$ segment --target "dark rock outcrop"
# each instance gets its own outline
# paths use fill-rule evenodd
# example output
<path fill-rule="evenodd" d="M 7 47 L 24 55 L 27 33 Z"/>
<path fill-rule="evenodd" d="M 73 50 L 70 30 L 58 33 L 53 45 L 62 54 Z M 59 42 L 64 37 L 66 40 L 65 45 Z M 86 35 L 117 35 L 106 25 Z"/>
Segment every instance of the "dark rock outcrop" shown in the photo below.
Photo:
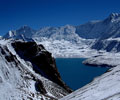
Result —
<path fill-rule="evenodd" d="M 39 80 L 36 80 L 35 86 L 36 90 L 42 94 L 46 94 L 47 92 L 44 87 L 43 83 Z"/>
<path fill-rule="evenodd" d="M 56 66 L 55 59 L 50 55 L 52 54 L 45 50 L 45 49 L 42 45 L 38 45 L 34 42 L 22 42 L 18 41 L 13 43 L 12 44 L 12 45 L 15 49 L 19 56 L 23 59 L 27 61 L 30 61 L 32 63 L 34 71 L 35 71 L 43 76 L 56 83 L 62 87 L 69 92 L 71 92 L 71 89 L 65 85 L 66 84 L 62 81 L 59 73 Z"/>

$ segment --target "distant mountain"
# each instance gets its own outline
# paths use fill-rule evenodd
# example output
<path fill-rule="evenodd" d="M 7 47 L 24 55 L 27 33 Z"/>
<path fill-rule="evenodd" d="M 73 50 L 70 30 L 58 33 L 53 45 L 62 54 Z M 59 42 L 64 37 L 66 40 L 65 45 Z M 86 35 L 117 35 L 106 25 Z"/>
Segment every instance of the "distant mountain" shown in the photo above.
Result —
<path fill-rule="evenodd" d="M 74 26 L 66 25 L 67 26 L 57 27 L 48 27 L 42 28 L 38 30 L 34 30 L 28 26 L 23 26 L 19 29 L 18 30 L 10 31 L 3 37 L 6 38 L 10 38 L 21 39 L 28 38 L 35 39 L 39 41 L 41 41 L 43 37 L 44 38 L 55 40 L 61 40 L 65 39 L 64 40 L 76 42 L 80 40 L 81 39 L 78 35 L 78 34 L 75 33 L 76 28 Z"/>
<path fill-rule="evenodd" d="M 113 35 L 118 36 L 120 36 L 116 34 L 118 33 L 119 34 L 118 32 L 120 27 L 120 14 L 115 13 L 111 13 L 105 20 L 97 21 L 92 21 L 82 25 L 76 27 L 76 33 L 78 33 L 80 37 L 86 38 L 90 39 L 88 38 L 94 38 L 92 39 L 96 38 L 105 37 L 103 38 L 111 37 Z"/>
<path fill-rule="evenodd" d="M 120 14 L 114 13 L 112 13 L 108 18 L 103 21 L 108 24 L 109 28 L 106 29 L 109 30 L 100 37 L 99 38 L 92 47 L 94 49 L 101 50 L 105 50 L 109 52 L 111 51 L 114 52 L 119 52 L 120 50 L 120 40 L 119 42 L 120 38 Z"/>
<path fill-rule="evenodd" d="M 2 37 L 6 38 L 10 38 L 21 39 L 28 41 L 34 40 L 35 41 L 38 43 L 42 43 L 44 45 L 45 43 L 45 47 L 51 52 L 55 55 L 60 55 L 64 53 L 62 53 L 60 54 L 61 47 L 60 49 L 59 47 L 65 46 L 62 44 L 67 42 L 67 43 L 64 48 L 64 52 L 66 49 L 66 51 L 69 49 L 65 48 L 70 44 L 74 45 L 75 48 L 79 51 L 78 47 L 80 47 L 84 49 L 89 49 L 90 51 L 90 48 L 98 50 L 105 50 L 109 52 L 113 51 L 114 52 L 119 52 L 119 43 L 118 39 L 120 36 L 120 14 L 116 13 L 111 13 L 106 19 L 97 21 L 91 21 L 85 24 L 84 24 L 77 26 L 67 25 L 59 27 L 45 27 L 38 30 L 35 30 L 31 28 L 28 26 L 24 26 L 17 30 L 11 31 L 10 31 L 4 36 Z M 58 48 L 59 48 L 58 53 L 56 52 L 53 51 L 57 51 L 53 49 L 55 48 L 50 48 L 50 50 L 48 46 L 46 46 L 46 43 L 49 42 L 49 45 L 53 46 L 57 45 L 55 44 L 56 42 L 54 41 L 59 41 L 59 45 L 62 45 L 57 47 Z M 80 52 L 77 54 L 79 55 L 82 53 Z M 72 48 L 70 49 L 74 50 L 74 48 Z M 48 41 L 46 42 L 44 41 Z"/>
<path fill-rule="evenodd" d="M 6 35 L 2 36 L 5 38 L 13 38 L 18 39 L 22 37 L 24 37 L 31 38 L 33 34 L 35 34 L 36 31 L 29 27 L 30 26 L 24 25 L 26 26 L 22 26 L 20 29 L 14 30 L 9 31 Z"/>
<path fill-rule="evenodd" d="M 104 39 L 112 36 L 113 37 L 119 37 L 120 35 L 119 36 L 120 19 L 120 14 L 116 13 L 111 13 L 106 19 L 97 21 L 91 21 L 85 24 L 84 24 L 77 26 L 67 25 L 59 27 L 45 27 L 38 30 L 35 30 L 26 25 L 21 27 L 20 29 L 12 31 L 10 31 L 3 37 L 8 38 L 21 38 L 19 37 L 24 36 L 28 38 L 42 37 L 51 38 L 57 40 L 65 39 L 66 40 L 75 40 L 75 38 L 77 38 L 76 40 L 82 37 L 83 38 L 91 39 L 100 38 L 100 37 L 104 38 Z"/>
<path fill-rule="evenodd" d="M 39 41 L 39 37 L 45 37 L 49 39 L 56 40 L 65 40 L 73 42 L 79 42 L 80 38 L 81 39 L 78 35 L 78 34 L 75 33 L 76 28 L 75 27 L 70 25 L 65 25 L 67 26 L 57 27 L 49 27 L 43 28 L 37 31 L 35 35 L 33 35 L 33 38 L 37 38 Z"/>
<path fill-rule="evenodd" d="M 43 44 L 48 51 L 52 52 L 52 54 L 56 57 L 62 57 L 60 56 L 64 57 L 68 57 L 70 54 L 71 58 L 73 56 L 78 56 L 79 54 L 79 49 L 81 48 L 85 48 L 85 50 L 87 46 L 85 46 L 89 44 L 94 41 L 92 40 L 88 40 L 87 38 L 87 40 L 82 38 L 76 33 L 74 32 L 76 32 L 76 28 L 75 27 L 70 25 L 65 25 L 67 26 L 57 27 L 45 27 L 38 30 L 35 30 L 31 28 L 28 26 L 23 26 L 19 29 L 10 31 L 4 36 L 2 37 L 7 38 L 21 39 L 25 41 L 34 41 L 38 44 Z M 73 52 L 75 49 L 75 47 L 78 51 L 77 53 Z M 68 53 L 66 52 L 69 51 Z M 71 46 L 72 45 L 74 46 Z"/>

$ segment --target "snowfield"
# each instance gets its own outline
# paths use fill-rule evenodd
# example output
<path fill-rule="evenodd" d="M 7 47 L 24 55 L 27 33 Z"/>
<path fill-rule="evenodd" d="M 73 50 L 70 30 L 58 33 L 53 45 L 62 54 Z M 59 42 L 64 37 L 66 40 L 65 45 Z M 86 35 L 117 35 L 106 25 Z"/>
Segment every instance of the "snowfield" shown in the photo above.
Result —
<path fill-rule="evenodd" d="M 36 41 L 37 44 L 43 44 L 48 51 L 52 53 L 52 55 L 56 58 L 86 58 L 91 57 L 97 54 L 97 51 L 95 50 L 91 50 L 90 48 L 90 44 L 89 46 L 82 42 L 83 43 L 77 43 L 79 44 L 68 42 L 70 41 L 60 40 L 62 41 L 57 40 L 51 41 L 53 40 L 45 40 L 47 41 L 42 41 L 40 42 Z M 94 40 L 90 41 L 92 40 L 85 40 L 84 41 L 88 42 L 92 41 L 91 42 Z"/>
<path fill-rule="evenodd" d="M 117 67 L 115 66 L 120 65 L 120 53 L 110 53 L 106 52 L 108 53 L 104 53 L 101 55 L 97 55 L 94 57 L 92 57 L 88 59 L 83 62 L 85 64 L 97 66 L 110 67 Z"/>

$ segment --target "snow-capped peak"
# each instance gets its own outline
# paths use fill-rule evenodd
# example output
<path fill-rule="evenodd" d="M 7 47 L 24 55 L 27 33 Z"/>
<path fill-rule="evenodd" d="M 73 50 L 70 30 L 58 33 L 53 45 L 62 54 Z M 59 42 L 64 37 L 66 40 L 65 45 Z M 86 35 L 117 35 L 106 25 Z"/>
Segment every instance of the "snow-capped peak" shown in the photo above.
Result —
<path fill-rule="evenodd" d="M 118 13 L 111 13 L 108 18 L 111 22 L 120 21 L 120 14 Z"/>
<path fill-rule="evenodd" d="M 13 37 L 15 35 L 14 32 L 10 31 L 8 32 L 9 36 L 9 37 Z"/>
<path fill-rule="evenodd" d="M 120 14 L 118 13 L 111 13 L 110 16 L 113 17 L 118 17 L 119 16 L 120 18 Z"/>
<path fill-rule="evenodd" d="M 29 38 L 33 37 L 31 36 L 36 33 L 36 30 L 35 30 L 30 27 L 26 25 L 23 26 L 18 29 L 13 31 L 9 31 L 6 35 L 2 36 L 5 38 L 10 38 L 21 39 L 21 35 L 25 37 Z"/>
<path fill-rule="evenodd" d="M 2 36 L 0 36 L 0 39 L 2 39 Z"/>

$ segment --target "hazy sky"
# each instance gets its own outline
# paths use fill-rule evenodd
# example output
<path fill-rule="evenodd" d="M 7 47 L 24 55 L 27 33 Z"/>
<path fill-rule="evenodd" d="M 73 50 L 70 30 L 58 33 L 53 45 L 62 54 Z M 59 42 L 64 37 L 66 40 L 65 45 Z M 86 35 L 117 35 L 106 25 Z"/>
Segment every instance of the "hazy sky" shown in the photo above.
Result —
<path fill-rule="evenodd" d="M 16 29 L 24 25 L 27 25 L 33 27 L 31 28 L 39 29 L 40 27 L 49 26 L 60 26 L 68 24 L 74 25 L 78 25 L 86 22 L 92 20 L 104 19 L 105 18 L 112 12 L 115 12 L 120 13 L 120 0 L 0 0 L 0 35 L 2 35 L 9 31 L 10 30 Z"/>

